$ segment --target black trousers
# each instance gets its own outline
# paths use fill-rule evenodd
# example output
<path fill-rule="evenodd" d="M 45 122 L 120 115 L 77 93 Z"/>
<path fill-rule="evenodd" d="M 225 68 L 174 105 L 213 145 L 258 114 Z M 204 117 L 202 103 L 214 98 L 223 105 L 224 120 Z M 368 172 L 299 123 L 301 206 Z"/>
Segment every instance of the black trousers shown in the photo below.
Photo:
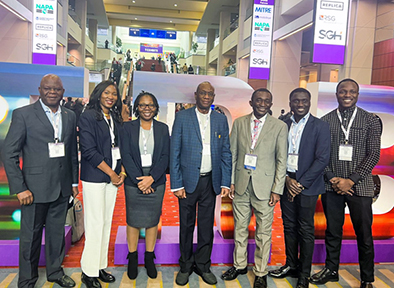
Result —
<path fill-rule="evenodd" d="M 374 282 L 374 248 L 372 234 L 372 223 L 373 219 L 372 212 L 372 198 L 368 197 L 338 195 L 338 193 L 328 192 L 322 196 L 322 202 L 325 215 L 327 222 L 327 226 L 325 238 L 326 251 L 327 255 L 326 260 L 326 267 L 334 271 L 338 271 L 340 259 L 340 255 L 343 232 L 345 202 L 349 208 L 350 215 L 354 230 L 357 237 L 357 242 L 359 258 L 361 281 Z"/>
<path fill-rule="evenodd" d="M 200 178 L 195 191 L 192 193 L 187 193 L 187 198 L 183 199 L 179 199 L 180 236 L 179 238 L 181 255 L 179 261 L 180 267 L 182 272 L 191 272 L 195 263 L 197 269 L 201 272 L 208 272 L 211 265 L 211 256 L 213 241 L 214 212 L 216 200 L 216 195 L 213 189 L 211 175 Z M 197 209 L 197 227 L 198 231 L 197 246 L 195 253 L 193 253 L 193 236 L 196 219 L 196 207 Z"/>
<path fill-rule="evenodd" d="M 19 272 L 18 287 L 29 287 L 33 288 L 38 278 L 38 266 L 41 247 L 42 235 L 44 224 L 46 229 L 45 236 L 46 272 L 48 281 L 53 281 L 65 275 L 61 266 L 65 253 L 65 232 L 64 228 L 68 205 L 69 197 L 63 197 L 60 193 L 60 197 L 56 201 L 48 203 L 34 203 L 27 206 L 21 205 L 21 225 L 20 234 L 19 257 Z"/>
<path fill-rule="evenodd" d="M 315 237 L 314 236 L 314 216 L 318 195 L 308 196 L 300 194 L 295 197 L 293 202 L 290 202 L 287 197 L 288 190 L 286 188 L 284 193 L 281 197 L 280 203 L 282 212 L 282 217 L 284 228 L 286 259 L 286 264 L 293 268 L 297 268 L 300 272 L 300 277 L 304 278 L 310 276 Z M 298 257 L 298 251 L 300 252 Z"/>

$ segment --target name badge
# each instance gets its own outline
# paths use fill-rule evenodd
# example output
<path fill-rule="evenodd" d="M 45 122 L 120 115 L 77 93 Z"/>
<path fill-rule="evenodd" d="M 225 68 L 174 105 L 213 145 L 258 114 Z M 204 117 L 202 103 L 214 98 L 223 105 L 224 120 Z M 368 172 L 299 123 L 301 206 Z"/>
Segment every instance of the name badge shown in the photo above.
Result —
<path fill-rule="evenodd" d="M 207 155 L 210 156 L 211 154 L 210 148 L 210 144 L 206 143 L 204 143 L 203 146 L 203 155 Z"/>
<path fill-rule="evenodd" d="M 65 155 L 65 147 L 64 143 L 60 142 L 56 143 L 48 143 L 49 157 L 52 158 L 64 157 Z"/>
<path fill-rule="evenodd" d="M 120 150 L 119 147 L 112 147 L 112 160 L 120 160 L 121 158 Z"/>
<path fill-rule="evenodd" d="M 145 154 L 141 155 L 141 161 L 142 167 L 150 167 L 152 164 L 152 155 L 150 154 Z"/>
<path fill-rule="evenodd" d="M 257 155 L 251 154 L 245 154 L 244 165 L 245 169 L 254 170 L 256 169 L 257 161 Z"/>
<path fill-rule="evenodd" d="M 353 149 L 352 145 L 348 144 L 341 144 L 339 147 L 339 160 L 344 161 L 352 161 L 352 155 Z"/>
<path fill-rule="evenodd" d="M 298 159 L 299 155 L 294 153 L 289 153 L 288 156 L 287 161 L 287 165 L 288 169 L 297 171 L 298 169 Z"/>

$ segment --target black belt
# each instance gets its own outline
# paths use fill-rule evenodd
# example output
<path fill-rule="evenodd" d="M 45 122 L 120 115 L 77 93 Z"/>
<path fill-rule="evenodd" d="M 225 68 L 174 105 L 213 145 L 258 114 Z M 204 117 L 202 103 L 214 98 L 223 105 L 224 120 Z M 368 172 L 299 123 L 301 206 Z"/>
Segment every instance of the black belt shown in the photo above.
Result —
<path fill-rule="evenodd" d="M 295 179 L 296 179 L 296 173 L 295 172 L 291 172 L 287 171 L 286 173 L 290 178 Z"/>
<path fill-rule="evenodd" d="M 204 177 L 209 176 L 212 174 L 212 171 L 205 173 L 200 173 L 200 177 Z"/>

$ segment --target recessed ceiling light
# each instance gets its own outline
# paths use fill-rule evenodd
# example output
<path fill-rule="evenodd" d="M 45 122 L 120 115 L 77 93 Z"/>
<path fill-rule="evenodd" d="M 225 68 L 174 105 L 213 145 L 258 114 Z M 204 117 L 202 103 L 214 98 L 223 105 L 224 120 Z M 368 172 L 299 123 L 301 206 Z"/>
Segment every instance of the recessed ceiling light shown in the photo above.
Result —
<path fill-rule="evenodd" d="M 170 24 L 171 23 L 174 21 L 170 20 Z"/>
<path fill-rule="evenodd" d="M 175 4 L 173 5 L 176 7 L 179 5 Z"/>
<path fill-rule="evenodd" d="M 137 2 L 133 0 L 132 3 L 136 3 Z"/>
<path fill-rule="evenodd" d="M 137 18 L 134 19 L 137 20 Z"/>

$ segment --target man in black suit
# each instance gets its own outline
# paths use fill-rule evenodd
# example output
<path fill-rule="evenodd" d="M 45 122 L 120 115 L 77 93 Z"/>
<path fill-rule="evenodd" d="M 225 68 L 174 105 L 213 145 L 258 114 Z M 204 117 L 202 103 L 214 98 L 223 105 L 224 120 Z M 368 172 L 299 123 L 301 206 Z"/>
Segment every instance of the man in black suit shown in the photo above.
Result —
<path fill-rule="evenodd" d="M 62 82 L 58 76 L 51 74 L 43 76 L 39 87 L 40 99 L 36 103 L 14 110 L 10 127 L 4 143 L 3 155 L 4 165 L 9 182 L 10 194 L 16 194 L 21 205 L 21 221 L 19 259 L 19 272 L 18 287 L 34 287 L 38 277 L 38 266 L 43 228 L 45 224 L 46 272 L 48 281 L 57 283 L 62 287 L 74 287 L 75 283 L 69 276 L 65 275 L 61 265 L 64 258 L 65 235 L 64 226 L 70 195 L 76 197 L 78 193 L 78 166 L 76 132 L 76 117 L 72 111 L 60 106 L 64 91 Z M 20 170 L 20 153 L 23 161 L 23 166 Z"/>
<path fill-rule="evenodd" d="M 290 93 L 289 104 L 293 115 L 284 122 L 289 126 L 287 170 L 285 192 L 281 197 L 281 206 L 285 240 L 286 264 L 278 269 L 269 272 L 270 277 L 283 278 L 288 276 L 298 278 L 297 288 L 304 288 L 309 287 L 309 278 L 311 269 L 314 246 L 314 217 L 317 200 L 320 194 L 325 193 L 323 174 L 325 168 L 328 164 L 330 156 L 330 136 L 329 125 L 309 113 L 311 96 L 310 92 L 303 88 L 296 88 Z"/>

